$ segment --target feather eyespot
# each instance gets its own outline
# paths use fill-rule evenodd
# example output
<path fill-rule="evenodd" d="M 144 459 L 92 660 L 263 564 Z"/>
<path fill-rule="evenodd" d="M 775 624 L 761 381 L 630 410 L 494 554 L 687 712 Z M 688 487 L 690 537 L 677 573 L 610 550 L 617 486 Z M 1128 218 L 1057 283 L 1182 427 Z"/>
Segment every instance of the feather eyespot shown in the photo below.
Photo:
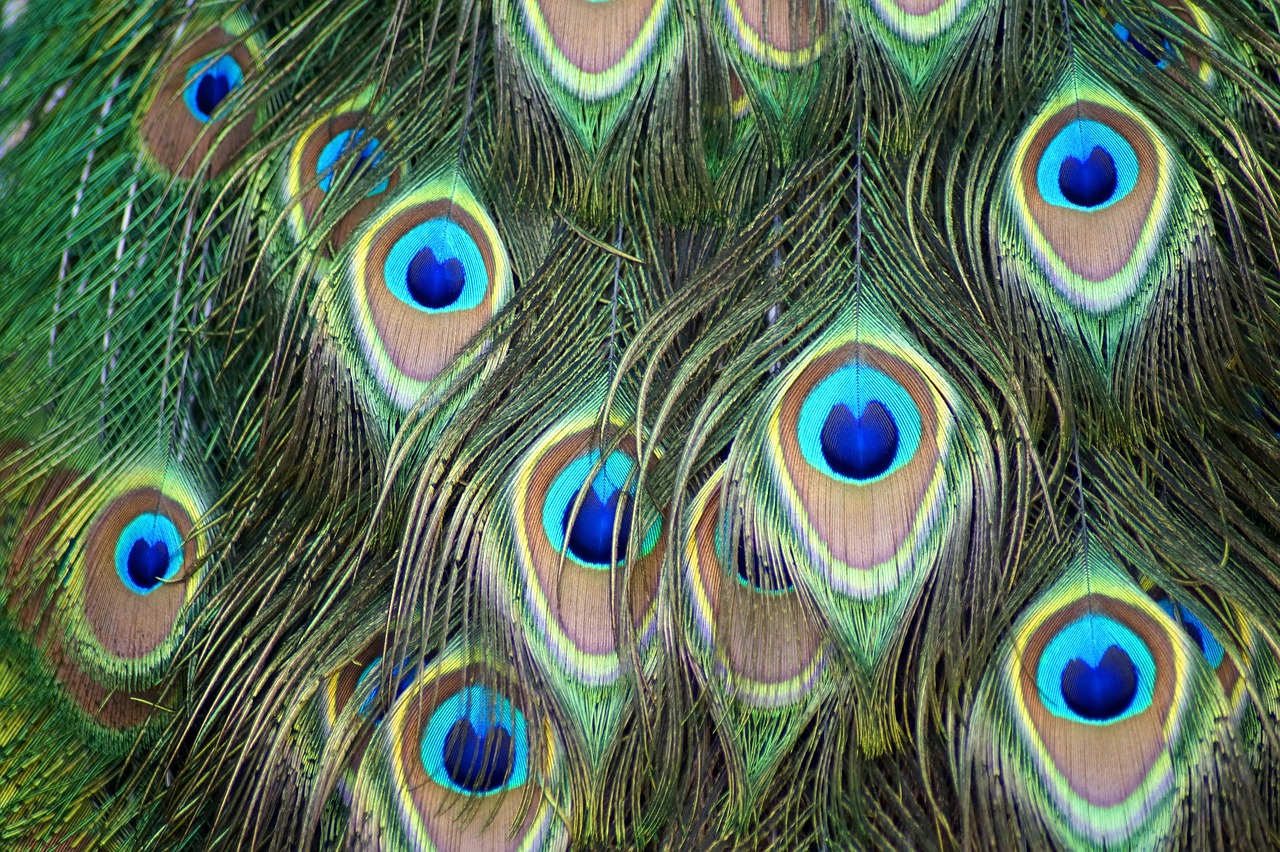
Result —
<path fill-rule="evenodd" d="M 806 528 L 815 563 L 830 583 L 843 594 L 871 598 L 898 586 L 911 544 L 935 512 L 942 486 L 940 449 L 948 444 L 951 420 L 935 382 L 908 360 L 871 345 L 847 344 L 812 359 L 796 370 L 771 419 L 775 462 L 783 478 L 792 516 Z"/>
<path fill-rule="evenodd" d="M 584 566 L 606 569 L 613 564 L 623 564 L 631 533 L 630 493 L 623 489 L 634 468 L 634 461 L 624 453 L 612 451 L 593 477 L 592 472 L 600 463 L 600 452 L 593 450 L 568 463 L 552 483 L 544 501 L 543 514 L 543 530 L 554 551 L 564 553 Z M 655 519 L 641 546 L 641 558 L 653 550 L 661 527 Z"/>
<path fill-rule="evenodd" d="M 751 500 L 760 519 L 753 530 L 758 544 L 762 534 L 785 560 L 788 574 L 813 595 L 837 634 L 865 667 L 875 666 L 888 642 L 902 624 L 901 618 L 963 526 L 970 522 L 990 468 L 989 445 L 968 404 L 948 378 L 916 346 L 873 312 L 856 319 L 851 312 L 837 319 L 830 330 L 781 373 L 761 400 L 765 416 L 746 425 L 734 445 L 761 442 L 761 462 L 750 461 L 752 453 L 731 457 L 730 464 L 763 464 L 764 470 L 738 473 L 752 483 Z"/>
<path fill-rule="evenodd" d="M 551 725 L 529 708 L 511 676 L 455 646 L 431 664 L 393 704 L 383 725 L 376 732 L 360 765 L 348 841 L 363 848 L 419 848 L 436 850 L 562 848 L 568 843 L 564 817 L 570 809 L 564 781 L 562 747 Z"/>
<path fill-rule="evenodd" d="M 172 520 L 166 516 L 144 511 L 126 525 L 118 538 L 115 553 L 115 562 L 118 575 L 126 587 L 138 594 L 151 594 L 164 582 L 173 579 L 183 564 L 182 537 Z"/>
<path fill-rule="evenodd" d="M 816 470 L 843 481 L 867 484 L 888 476 L 910 462 L 919 447 L 921 438 L 921 416 L 916 402 L 903 386 L 873 367 L 855 362 L 831 372 L 812 389 L 802 405 L 797 426 L 800 447 L 806 461 Z"/>
<path fill-rule="evenodd" d="M 219 58 L 194 65 L 187 71 L 187 82 L 183 92 L 183 98 L 192 116 L 201 123 L 207 123 L 213 119 L 215 113 L 235 88 L 243 83 L 244 75 L 240 66 L 232 56 L 226 55 Z"/>
<path fill-rule="evenodd" d="M 1247 702 L 1244 678 L 1237 664 L 1213 630 L 1189 608 L 1173 601 L 1162 590 L 1152 588 L 1149 592 L 1161 610 L 1178 624 L 1198 650 L 1209 667 L 1214 673 L 1233 711 L 1238 713 Z M 1239 650 L 1240 657 L 1247 665 L 1249 648 Z M 1241 627 L 1248 633 L 1247 629 L 1242 622 Z"/>
<path fill-rule="evenodd" d="M 599 396 L 590 394 L 576 407 L 536 436 L 522 453 L 506 480 L 503 496 L 486 522 L 479 560 L 492 603 L 508 617 L 514 645 L 545 678 L 557 700 L 562 719 L 587 762 L 597 766 L 616 741 L 617 728 L 633 703 L 632 659 L 651 672 L 662 649 L 657 636 L 663 556 L 664 516 L 640 484 L 636 440 L 614 416 L 601 433 Z"/>
<path fill-rule="evenodd" d="M 1110 618 L 1086 611 L 1056 633 L 1043 649 L 1035 674 L 1037 688 L 1043 704 L 1054 716 L 1079 722 L 1114 723 L 1141 712 L 1151 705 L 1156 666 L 1149 648 L 1130 628 Z"/>
<path fill-rule="evenodd" d="M 511 484 L 519 595 L 537 630 L 530 642 L 548 654 L 548 664 L 584 683 L 598 685 L 613 682 L 621 672 L 614 621 L 614 568 L 631 572 L 623 612 L 628 612 L 643 644 L 654 634 L 662 554 L 660 516 L 648 500 L 638 500 L 639 517 L 632 519 L 637 508 L 633 480 L 636 462 L 633 439 L 627 438 L 605 455 L 589 417 L 574 424 L 549 431 L 524 455 Z M 634 551 L 635 565 L 627 565 L 629 544 Z"/>
<path fill-rule="evenodd" d="M 1022 780 L 1011 789 L 1018 795 L 1031 784 L 1045 790 L 1032 799 L 1044 818 L 1066 836 L 1092 843 L 1144 845 L 1139 838 L 1161 835 L 1169 818 L 1172 802 L 1193 772 L 1189 768 L 1208 753 L 1204 746 L 1214 724 L 1224 716 L 1220 693 L 1187 635 L 1108 558 L 1095 551 L 1072 561 L 1061 579 L 1022 613 L 999 660 L 998 672 L 984 681 L 978 729 L 992 732 L 1004 726 L 1011 732 L 1000 748 L 1000 759 L 1035 772 L 1036 781 Z"/>
<path fill-rule="evenodd" d="M 788 569 L 757 545 L 753 550 L 745 546 L 751 537 L 743 529 L 733 569 L 726 540 L 729 533 L 720 512 L 720 497 L 725 475 L 721 467 L 695 498 L 692 531 L 685 550 L 684 580 L 689 602 L 688 632 L 706 673 L 718 676 L 729 695 L 752 707 L 776 708 L 801 702 L 811 691 L 824 668 L 823 640 L 817 624 L 804 612 Z"/>
<path fill-rule="evenodd" d="M 1194 29 L 1211 41 L 1221 42 L 1222 33 L 1217 23 L 1198 4 L 1181 0 L 1156 0 L 1180 21 Z M 1218 75 L 1212 63 L 1194 51 L 1185 51 L 1185 59 L 1192 72 L 1205 87 L 1212 89 L 1218 82 Z M 1170 50 L 1166 45 L 1166 53 Z"/>
<path fill-rule="evenodd" d="M 1164 68 L 1167 64 L 1162 56 L 1156 54 L 1134 35 L 1132 31 L 1122 23 L 1117 22 L 1112 25 L 1112 30 L 1116 38 L 1132 47 L 1137 53 L 1153 65 L 1159 68 Z M 1172 49 L 1167 39 L 1162 39 L 1162 53 L 1169 53 Z"/>
<path fill-rule="evenodd" d="M 350 662 L 327 677 L 319 696 L 322 718 L 326 735 L 332 732 L 340 716 L 349 704 L 355 694 L 369 678 L 376 676 L 385 639 L 381 634 L 372 639 L 354 655 Z"/>
<path fill-rule="evenodd" d="M 342 740 L 334 735 L 341 729 L 340 721 L 358 693 L 362 695 L 359 705 L 353 708 L 360 728 L 354 740 L 347 745 L 346 768 L 337 784 L 337 793 L 346 804 L 350 805 L 353 783 L 361 761 L 376 728 L 382 724 L 385 715 L 379 705 L 381 653 L 386 643 L 386 636 L 379 632 L 354 654 L 350 662 L 328 675 L 314 700 L 312 716 L 318 743 L 337 743 Z M 395 671 L 395 691 L 388 703 L 392 703 L 410 687 L 420 672 L 418 665 L 403 666 L 405 672 Z"/>
<path fill-rule="evenodd" d="M 1194 51 L 1179 51 L 1172 46 L 1167 38 L 1160 36 L 1161 47 L 1154 49 L 1138 37 L 1125 22 L 1117 21 L 1112 24 L 1112 31 L 1118 40 L 1127 44 L 1137 53 L 1157 68 L 1169 69 L 1168 57 L 1182 54 L 1195 77 L 1206 87 L 1212 88 L 1216 82 L 1216 75 L 1212 65 Z M 1165 23 L 1170 25 L 1173 32 L 1179 24 L 1168 22 L 1167 17 L 1175 18 L 1181 23 L 1195 30 L 1205 37 L 1216 41 L 1218 37 L 1217 27 L 1211 18 L 1195 4 L 1181 0 L 1155 0 L 1167 15 Z M 1155 31 L 1158 36 L 1161 28 L 1158 23 Z"/>
<path fill-rule="evenodd" d="M 383 169 L 383 162 L 387 154 L 386 133 L 369 128 L 372 92 L 364 92 L 313 123 L 302 132 L 290 151 L 282 192 L 283 202 L 290 205 L 290 223 L 296 239 L 301 241 L 320 219 L 323 205 L 336 203 L 328 197 L 347 183 L 361 181 L 372 183 L 361 197 L 345 202 L 347 206 L 325 235 L 321 247 L 322 256 L 332 258 L 373 212 L 383 197 L 397 189 L 403 176 L 403 168 Z M 368 176 L 382 173 L 386 175 L 374 183 Z"/>
<path fill-rule="evenodd" d="M 1176 709 L 1177 659 L 1164 622 L 1112 596 L 1086 595 L 1036 622 L 1036 629 L 1025 632 L 1025 654 L 1015 676 L 1018 699 L 1028 716 L 1031 732 L 1059 772 L 1070 766 L 1074 755 L 1087 754 L 1095 756 L 1066 775 L 1065 802 L 1077 797 L 1098 808 L 1119 806 L 1141 790 L 1150 771 L 1169 771 L 1159 766 L 1169 747 L 1163 732 L 1168 714 Z M 1101 755 L 1121 749 L 1126 742 L 1138 758 L 1124 768 L 1107 767 Z"/>
<path fill-rule="evenodd" d="M 1177 621 L 1203 655 L 1210 667 L 1217 670 L 1225 658 L 1225 650 L 1221 644 L 1197 617 L 1186 607 L 1165 598 L 1158 601 L 1160 608 L 1168 615 Z"/>
<path fill-rule="evenodd" d="M 1120 308 L 1145 295 L 1149 267 L 1168 227 L 1175 190 L 1175 162 L 1163 135 L 1135 109 L 1099 87 L 1084 81 L 1080 86 L 1065 86 L 1025 131 L 1012 156 L 1008 201 L 1019 229 L 1034 255 L 1037 273 L 1047 280 L 1046 297 L 1063 300 L 1072 308 L 1100 314 Z"/>
<path fill-rule="evenodd" d="M 406 661 L 406 663 L 393 667 L 390 674 L 394 681 L 394 692 L 388 700 L 393 701 L 406 691 L 418 675 L 418 667 Z M 359 690 L 365 684 L 379 677 L 382 658 L 378 657 L 364 666 L 356 680 L 354 689 Z M 374 711 L 381 687 L 375 681 L 357 709 L 357 713 L 361 716 L 367 717 Z M 377 724 L 381 719 L 380 715 L 374 720 Z"/>
<path fill-rule="evenodd" d="M 423 766 L 435 782 L 464 795 L 483 796 L 522 786 L 529 776 L 528 731 L 524 714 L 505 697 L 484 686 L 473 685 L 451 696 L 432 712 L 422 736 L 420 754 Z"/>
<path fill-rule="evenodd" d="M 365 131 L 357 129 L 337 132 L 324 145 L 320 152 L 315 168 L 319 188 L 324 192 L 330 191 L 338 172 L 340 162 L 349 155 L 356 156 L 356 162 L 351 166 L 352 178 L 358 178 L 365 170 L 378 166 L 383 156 L 379 150 L 380 141 L 376 136 L 365 140 Z M 366 193 L 371 196 L 379 194 L 388 188 L 389 178 L 383 180 Z"/>
<path fill-rule="evenodd" d="M 433 180 L 400 195 L 364 226 L 348 265 L 346 304 L 335 305 L 340 322 L 351 326 L 361 355 L 357 367 L 369 372 L 393 409 L 407 410 L 480 332 L 511 295 L 511 274 L 505 251 L 492 221 L 461 181 Z"/>
<path fill-rule="evenodd" d="M 418 224 L 396 239 L 384 262 L 383 279 L 395 297 L 412 308 L 429 313 L 438 313 L 469 310 L 480 304 L 488 290 L 489 277 L 485 260 L 474 237 L 450 218 L 442 216 Z"/>
<path fill-rule="evenodd" d="M 167 669 L 172 652 L 183 635 L 189 609 L 195 602 L 202 578 L 201 563 L 207 551 L 207 534 L 195 525 L 205 511 L 199 488 L 178 468 L 142 464 L 100 481 L 68 471 L 57 472 L 45 482 L 27 512 L 13 556 L 21 571 L 11 570 L 7 583 L 15 590 L 9 604 L 20 624 L 40 636 L 59 680 L 75 703 L 107 730 L 129 728 L 145 722 L 157 697 L 151 690 Z"/>
<path fill-rule="evenodd" d="M 1049 205 L 1076 210 L 1103 210 L 1125 199 L 1136 187 L 1140 169 L 1137 153 L 1129 142 L 1109 126 L 1090 119 L 1075 119 L 1064 126 L 1049 142 L 1037 165 L 1036 182 L 1040 197 Z"/>
<path fill-rule="evenodd" d="M 81 569 L 73 573 L 72 586 L 79 586 L 83 601 L 86 625 L 104 651 L 126 659 L 144 658 L 172 639 L 180 615 L 195 587 L 197 563 L 203 548 L 202 539 L 192 533 L 199 509 L 190 496 L 159 481 L 126 489 L 104 504 L 89 524 Z"/>
<path fill-rule="evenodd" d="M 226 118 L 232 111 L 231 101 L 256 70 L 256 58 L 261 41 L 249 32 L 251 25 L 246 17 L 237 15 L 189 40 L 160 71 L 138 119 L 138 135 L 149 161 L 168 175 L 189 180 L 201 175 L 218 176 L 248 144 L 253 134 L 254 116 L 241 115 L 228 125 Z"/>
<path fill-rule="evenodd" d="M 614 0 L 602 3 L 589 0 L 515 0 L 528 37 L 554 80 L 571 94 L 585 101 L 599 101 L 616 94 L 633 80 L 649 58 L 660 37 L 669 12 L 669 0 Z"/>
<path fill-rule="evenodd" d="M 730 564 L 730 552 L 735 551 L 732 559 L 739 584 L 755 591 L 765 593 L 789 592 L 794 590 L 794 583 L 784 563 L 775 561 L 752 541 L 745 533 L 740 534 L 737 546 L 732 548 L 723 540 L 723 526 L 717 526 L 715 537 L 716 558 L 724 564 Z"/>

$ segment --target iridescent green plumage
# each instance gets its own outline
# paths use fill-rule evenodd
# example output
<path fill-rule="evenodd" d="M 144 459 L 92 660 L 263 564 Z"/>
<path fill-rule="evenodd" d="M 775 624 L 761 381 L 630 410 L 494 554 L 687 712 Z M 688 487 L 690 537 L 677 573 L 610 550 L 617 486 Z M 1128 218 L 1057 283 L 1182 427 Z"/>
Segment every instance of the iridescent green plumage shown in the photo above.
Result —
<path fill-rule="evenodd" d="M 1280 210 L 1275 190 L 1280 23 L 1269 3 L 999 0 L 479 0 L 152 0 L 5 4 L 0 21 L 0 711 L 0 844 L 17 848 L 638 849 L 1264 848 L 1280 835 L 1280 357 Z"/>

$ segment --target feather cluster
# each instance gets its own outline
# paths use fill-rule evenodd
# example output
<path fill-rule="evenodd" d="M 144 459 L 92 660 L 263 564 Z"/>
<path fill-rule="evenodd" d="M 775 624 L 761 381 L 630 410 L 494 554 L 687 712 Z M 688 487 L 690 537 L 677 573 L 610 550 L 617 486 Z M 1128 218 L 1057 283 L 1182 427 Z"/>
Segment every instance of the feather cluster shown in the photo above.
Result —
<path fill-rule="evenodd" d="M 1280 844 L 1280 181 L 1280 13 L 1254 0 L 278 0 L 52 0 L 5 4 L 0 24 L 0 776 L 0 847 L 20 849 L 1262 849 Z"/>

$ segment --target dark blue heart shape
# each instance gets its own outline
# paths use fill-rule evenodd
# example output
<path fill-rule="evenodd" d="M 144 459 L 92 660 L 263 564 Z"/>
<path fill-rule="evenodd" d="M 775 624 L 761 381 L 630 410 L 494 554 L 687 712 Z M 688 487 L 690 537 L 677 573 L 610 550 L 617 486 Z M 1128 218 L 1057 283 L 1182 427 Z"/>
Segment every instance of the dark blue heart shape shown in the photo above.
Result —
<path fill-rule="evenodd" d="M 562 521 L 562 529 L 566 534 L 568 551 L 584 563 L 599 565 L 610 565 L 611 561 L 615 521 L 621 506 L 622 516 L 618 520 L 617 551 L 619 562 L 624 557 L 628 543 L 631 529 L 631 514 L 625 507 L 624 493 L 619 489 L 615 489 L 607 501 L 601 501 L 594 487 L 587 487 L 575 519 L 573 515 L 574 500 L 567 505 Z M 573 523 L 571 530 L 569 525 L 572 517 Z"/>
<path fill-rule="evenodd" d="M 465 269 L 458 258 L 448 258 L 443 263 L 439 262 L 431 248 L 423 247 L 411 260 L 406 275 L 406 283 L 409 294 L 419 304 L 432 309 L 439 309 L 455 303 L 463 291 L 466 281 Z"/>
<path fill-rule="evenodd" d="M 462 789 L 475 794 L 487 793 L 504 787 L 513 770 L 513 740 L 509 732 L 501 726 L 490 727 L 484 734 L 477 733 L 468 719 L 463 718 L 456 721 L 447 734 L 443 754 L 443 765 L 450 779 Z"/>
<path fill-rule="evenodd" d="M 194 100 L 197 108 L 206 118 L 211 117 L 213 112 L 229 93 L 232 87 L 231 82 L 223 73 L 217 70 L 205 72 L 197 83 Z"/>
<path fill-rule="evenodd" d="M 779 591 L 793 588 L 791 581 L 785 568 L 773 565 L 758 546 L 752 554 L 748 555 L 746 537 L 740 537 L 737 552 L 737 570 L 739 578 L 748 585 L 762 591 Z"/>
<path fill-rule="evenodd" d="M 1157 65 L 1161 63 L 1162 59 L 1154 53 L 1130 33 L 1127 37 L 1126 40 L 1139 54 L 1153 64 Z"/>
<path fill-rule="evenodd" d="M 160 584 L 169 570 L 170 558 L 169 548 L 164 541 L 150 543 L 140 538 L 134 542 L 127 557 L 127 571 L 131 581 L 138 587 L 147 590 L 153 589 Z"/>
<path fill-rule="evenodd" d="M 1128 44 L 1144 58 L 1153 64 L 1159 66 L 1163 66 L 1163 59 L 1157 55 L 1143 43 L 1135 37 L 1133 33 L 1124 25 L 1118 22 L 1113 25 L 1113 31 L 1118 38 Z M 1171 48 L 1167 39 L 1162 39 L 1164 52 L 1169 52 Z"/>
<path fill-rule="evenodd" d="M 1067 706 L 1080 717 L 1095 721 L 1104 721 L 1119 716 L 1132 705 L 1138 686 L 1138 672 L 1131 658 L 1120 647 L 1113 645 L 1107 649 L 1096 667 L 1090 665 L 1078 658 L 1071 660 L 1064 669 L 1061 678 L 1062 696 Z"/>
<path fill-rule="evenodd" d="M 1091 208 L 1105 203 L 1113 197 L 1117 186 L 1117 175 L 1114 160 L 1106 150 L 1095 145 L 1085 162 L 1069 155 L 1061 164 L 1059 171 L 1059 188 L 1065 198 L 1077 206 Z"/>
<path fill-rule="evenodd" d="M 405 692 L 412 684 L 416 678 L 417 672 L 416 666 L 412 666 L 400 677 L 391 700 L 393 701 Z M 375 684 L 361 705 L 358 709 L 359 714 L 363 716 L 367 714 L 370 708 L 374 706 L 375 701 L 380 691 L 380 685 Z M 360 680 L 372 675 L 375 668 L 381 662 L 380 658 L 364 667 L 361 673 Z M 392 676 L 394 677 L 400 674 L 400 667 L 398 666 L 392 669 Z M 383 715 L 381 713 L 372 720 L 376 723 L 381 722 Z"/>
<path fill-rule="evenodd" d="M 898 449 L 899 437 L 897 426 L 886 407 L 879 400 L 873 400 L 866 407 L 860 417 L 855 416 L 847 405 L 842 403 L 832 408 L 824 424 L 820 437 L 822 454 L 832 469 L 839 475 L 856 480 L 866 480 L 881 475 L 892 465 Z"/>
<path fill-rule="evenodd" d="M 379 141 L 375 138 L 363 146 L 357 154 L 357 159 L 352 170 L 353 175 L 360 175 L 368 163 L 373 160 L 379 144 Z"/>

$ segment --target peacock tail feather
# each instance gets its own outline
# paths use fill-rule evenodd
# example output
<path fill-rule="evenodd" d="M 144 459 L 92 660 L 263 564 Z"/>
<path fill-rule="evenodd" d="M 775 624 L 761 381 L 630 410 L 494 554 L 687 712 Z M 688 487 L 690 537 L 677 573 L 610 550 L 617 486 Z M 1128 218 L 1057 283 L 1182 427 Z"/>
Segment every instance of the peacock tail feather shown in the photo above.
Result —
<path fill-rule="evenodd" d="M 566 847 L 570 800 L 564 782 L 564 753 L 551 724 L 524 699 L 510 673 L 489 667 L 463 644 L 444 651 L 394 704 L 369 745 L 367 756 L 360 761 L 347 844 L 376 849 L 421 848 L 433 849 L 506 848 L 516 850 Z"/>
<path fill-rule="evenodd" d="M 714 707 L 718 732 L 731 756 L 739 808 L 747 812 L 775 764 L 794 747 L 804 725 L 833 694 L 822 621 L 807 612 L 786 564 L 746 533 L 745 520 L 721 517 L 725 491 L 724 468 L 718 468 L 694 500 L 683 571 L 685 633 L 698 677 Z"/>
<path fill-rule="evenodd" d="M 984 15 L 995 13 L 999 3 L 982 0 L 906 0 L 844 0 L 852 10 L 857 25 L 865 29 L 885 59 L 904 77 L 910 88 L 919 88 L 949 56 L 963 53 L 961 46 L 964 40 L 971 37 L 976 25 Z"/>
<path fill-rule="evenodd" d="M 874 668 L 887 640 L 934 564 L 954 565 L 962 559 L 946 553 L 989 487 L 973 479 L 983 477 L 981 434 L 967 423 L 963 403 L 942 375 L 889 326 L 855 309 L 855 316 L 839 319 L 779 377 L 767 400 L 759 432 L 743 435 L 743 447 L 759 442 L 762 469 L 755 491 L 763 510 L 760 522 L 818 603 L 860 667 Z"/>
<path fill-rule="evenodd" d="M 599 765 L 617 739 L 619 725 L 635 703 L 634 668 L 654 669 L 662 566 L 665 555 L 662 510 L 636 488 L 640 470 L 635 436 L 615 431 L 626 422 L 612 417 L 603 433 L 596 428 L 601 394 L 586 395 L 586 404 L 547 425 L 512 470 L 503 498 L 485 524 L 492 537 L 481 543 L 481 584 L 494 596 L 498 610 L 510 610 L 509 621 L 522 627 L 513 641 L 524 648 L 560 703 L 568 730 L 589 767 Z"/>
<path fill-rule="evenodd" d="M 1224 695 L 1194 644 L 1110 559 L 1091 549 L 1068 564 L 1062 577 L 1030 605 L 1015 624 L 1007 647 L 993 659 L 975 710 L 972 747 L 982 765 L 1011 779 L 1006 790 L 989 792 L 1022 804 L 1029 811 L 1027 837 L 1043 832 L 1063 842 L 1088 847 L 1143 846 L 1190 833 L 1179 822 L 1188 818 L 1185 803 L 1206 801 L 1241 782 L 1229 775 L 1240 759 L 1225 726 L 1229 718 Z M 1221 822 L 1245 842 L 1255 842 L 1246 823 L 1223 813 Z M 1110 760 L 1079 760 L 1081 754 L 1111 754 Z"/>

